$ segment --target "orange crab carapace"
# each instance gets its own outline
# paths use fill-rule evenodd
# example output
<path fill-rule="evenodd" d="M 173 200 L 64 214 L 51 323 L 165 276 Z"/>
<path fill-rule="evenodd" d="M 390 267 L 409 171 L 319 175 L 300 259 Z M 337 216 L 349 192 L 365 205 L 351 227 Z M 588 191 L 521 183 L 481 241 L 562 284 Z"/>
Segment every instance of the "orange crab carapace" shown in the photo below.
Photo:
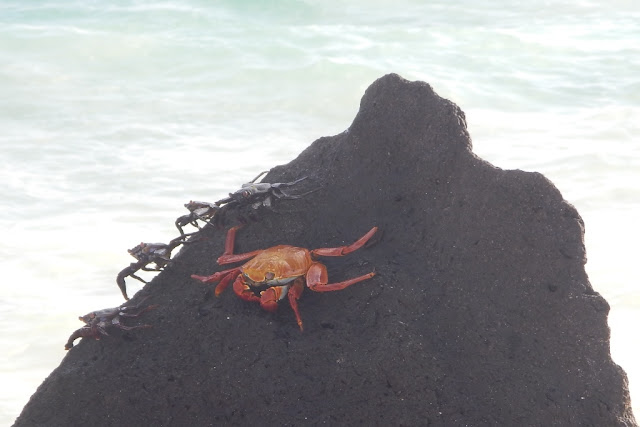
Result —
<path fill-rule="evenodd" d="M 373 228 L 358 240 L 350 245 L 331 248 L 308 249 L 286 245 L 279 245 L 266 249 L 240 254 L 233 254 L 236 231 L 242 226 L 235 226 L 228 231 L 223 255 L 216 261 L 221 265 L 250 260 L 239 267 L 221 271 L 209 276 L 192 275 L 191 277 L 204 283 L 219 282 L 215 290 L 216 297 L 233 281 L 234 292 L 243 300 L 259 302 L 263 309 L 273 312 L 277 309 L 278 302 L 287 296 L 302 332 L 303 325 L 298 308 L 297 300 L 301 297 L 305 282 L 312 291 L 323 292 L 341 290 L 353 284 L 374 277 L 375 271 L 370 273 L 337 283 L 328 283 L 327 267 L 314 259 L 319 256 L 341 256 L 346 255 L 364 246 L 377 231 L 377 226 Z"/>

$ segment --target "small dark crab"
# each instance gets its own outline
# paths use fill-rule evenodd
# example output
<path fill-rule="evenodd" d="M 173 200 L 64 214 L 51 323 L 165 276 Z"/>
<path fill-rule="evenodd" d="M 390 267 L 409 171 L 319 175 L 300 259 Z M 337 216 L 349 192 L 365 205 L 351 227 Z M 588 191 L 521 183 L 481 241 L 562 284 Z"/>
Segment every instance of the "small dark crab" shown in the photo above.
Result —
<path fill-rule="evenodd" d="M 78 338 L 94 338 L 98 340 L 103 336 L 108 336 L 107 327 L 114 326 L 123 330 L 130 330 L 142 328 L 148 328 L 152 325 L 126 326 L 120 323 L 120 317 L 137 317 L 147 311 L 157 308 L 157 305 L 152 305 L 139 309 L 148 296 L 134 306 L 122 306 L 94 311 L 78 318 L 86 324 L 86 325 L 72 333 L 65 345 L 65 350 L 71 349 L 74 345 L 74 341 Z"/>
<path fill-rule="evenodd" d="M 251 181 L 242 185 L 241 189 L 233 193 L 229 193 L 229 197 L 220 200 L 215 203 L 216 205 L 231 204 L 250 204 L 253 209 L 257 209 L 262 206 L 267 207 L 271 207 L 272 203 L 272 196 L 278 199 L 299 199 L 317 190 L 316 189 L 297 195 L 292 195 L 284 192 L 283 188 L 292 186 L 308 178 L 307 176 L 303 177 L 291 182 L 281 183 L 256 183 L 257 180 L 270 171 L 263 171 Z"/>
<path fill-rule="evenodd" d="M 125 299 L 129 299 L 126 289 L 125 278 L 129 276 L 146 284 L 147 282 L 135 274 L 138 270 L 149 271 L 162 271 L 167 264 L 171 261 L 171 252 L 180 245 L 188 243 L 184 239 L 192 234 L 187 234 L 171 240 L 169 244 L 157 243 L 141 243 L 135 247 L 128 250 L 129 254 L 138 260 L 122 270 L 117 276 L 116 281 Z M 154 263 L 156 267 L 148 267 L 150 263 Z"/>
<path fill-rule="evenodd" d="M 184 206 L 191 212 L 176 219 L 175 224 L 182 236 L 186 236 L 183 230 L 183 227 L 189 224 L 199 229 L 201 228 L 197 221 L 201 220 L 207 223 L 211 224 L 210 221 L 220 209 L 219 205 L 207 202 L 191 201 Z"/>
<path fill-rule="evenodd" d="M 191 212 L 176 219 L 175 224 L 182 237 L 186 236 L 183 229 L 187 225 L 191 225 L 201 230 L 199 220 L 212 225 L 217 224 L 218 214 L 222 208 L 228 205 L 244 206 L 249 205 L 255 210 L 263 206 L 269 208 L 272 206 L 272 197 L 279 199 L 299 199 L 317 190 L 315 189 L 301 194 L 293 195 L 286 193 L 283 188 L 290 187 L 306 179 L 306 176 L 291 182 L 279 183 L 257 183 L 255 182 L 270 171 L 263 171 L 251 181 L 242 185 L 241 189 L 229 194 L 229 196 L 214 203 L 197 201 L 191 201 L 184 206 Z"/>

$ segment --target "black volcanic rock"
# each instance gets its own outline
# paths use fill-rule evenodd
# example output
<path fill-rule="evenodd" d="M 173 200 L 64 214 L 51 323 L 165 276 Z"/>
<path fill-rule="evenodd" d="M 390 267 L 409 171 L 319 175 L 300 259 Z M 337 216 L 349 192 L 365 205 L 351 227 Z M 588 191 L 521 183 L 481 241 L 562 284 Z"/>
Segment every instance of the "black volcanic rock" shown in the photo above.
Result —
<path fill-rule="evenodd" d="M 161 308 L 145 314 L 143 320 L 155 327 L 123 333 L 116 331 L 100 341 L 82 340 L 37 390 L 14 425 L 19 426 L 120 425 L 184 426 L 235 425 L 499 425 L 503 426 L 634 425 L 625 373 L 609 357 L 608 303 L 592 289 L 584 269 L 583 222 L 573 206 L 564 201 L 558 190 L 542 174 L 498 169 L 473 155 L 463 113 L 456 105 L 436 95 L 429 85 L 388 74 L 368 87 L 353 125 L 339 136 L 320 138 L 289 164 L 272 169 L 264 182 L 282 182 L 308 176 L 294 191 L 321 189 L 299 200 L 281 200 L 238 233 L 237 252 L 246 252 L 283 243 L 312 248 L 350 244 L 375 225 L 381 228 L 373 243 L 343 258 L 323 258 L 333 282 L 376 270 L 378 276 L 342 291 L 320 294 L 306 290 L 299 303 L 306 330 L 301 334 L 286 300 L 275 315 L 237 298 L 230 289 L 219 298 L 212 297 L 212 288 L 190 279 L 190 273 L 209 274 L 221 268 L 213 260 L 222 253 L 226 229 L 206 228 L 199 241 L 181 250 L 176 263 L 139 292 Z M 229 210 L 224 217 L 228 227 L 239 213 Z"/>

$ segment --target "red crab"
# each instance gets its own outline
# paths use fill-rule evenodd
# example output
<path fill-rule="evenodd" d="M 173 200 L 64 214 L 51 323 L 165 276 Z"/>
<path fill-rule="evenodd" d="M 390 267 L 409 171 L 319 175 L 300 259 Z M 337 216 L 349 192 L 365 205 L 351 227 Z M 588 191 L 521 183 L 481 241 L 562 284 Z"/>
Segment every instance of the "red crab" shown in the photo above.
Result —
<path fill-rule="evenodd" d="M 287 295 L 301 331 L 304 329 L 298 308 L 297 300 L 301 297 L 305 282 L 312 291 L 323 292 L 341 290 L 353 284 L 374 277 L 374 272 L 337 283 L 328 283 L 327 268 L 322 264 L 314 259 L 318 256 L 343 256 L 361 248 L 378 231 L 376 226 L 351 245 L 332 248 L 321 248 L 312 250 L 286 245 L 281 245 L 262 250 L 258 250 L 242 254 L 233 254 L 236 231 L 243 226 L 235 226 L 228 231 L 223 255 L 216 261 L 221 265 L 252 259 L 239 267 L 217 272 L 209 276 L 192 275 L 191 277 L 204 283 L 219 282 L 214 292 L 218 297 L 232 280 L 235 293 L 243 300 L 259 302 L 263 309 L 272 312 L 276 311 L 279 302 Z"/>

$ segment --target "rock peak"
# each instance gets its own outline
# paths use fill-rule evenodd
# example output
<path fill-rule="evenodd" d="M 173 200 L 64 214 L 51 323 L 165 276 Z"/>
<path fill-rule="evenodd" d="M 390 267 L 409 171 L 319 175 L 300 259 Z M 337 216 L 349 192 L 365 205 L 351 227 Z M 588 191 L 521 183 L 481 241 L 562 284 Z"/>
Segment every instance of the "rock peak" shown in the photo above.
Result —
<path fill-rule="evenodd" d="M 362 97 L 361 108 L 347 132 L 317 140 L 289 164 L 273 168 L 264 182 L 286 182 L 308 175 L 299 190 L 319 189 L 299 200 L 283 200 L 240 231 L 236 245 L 242 253 L 281 244 L 313 248 L 347 245 L 376 225 L 380 229 L 373 244 L 344 257 L 323 259 L 331 281 L 339 281 L 375 270 L 377 276 L 341 291 L 319 294 L 306 289 L 298 304 L 306 329 L 301 334 L 288 304 L 282 301 L 277 314 L 264 312 L 258 305 L 239 300 L 230 290 L 215 299 L 212 288 L 191 280 L 190 274 L 210 274 L 222 268 L 213 261 L 222 253 L 226 229 L 206 228 L 203 239 L 184 248 L 175 264 L 147 285 L 134 300 L 143 296 L 161 307 L 144 315 L 153 328 L 122 333 L 117 331 L 99 341 L 85 340 L 77 345 L 35 393 L 14 425 L 191 425 L 250 424 L 273 425 L 341 424 L 394 425 L 635 425 L 624 373 L 609 356 L 608 304 L 591 286 L 584 269 L 583 223 L 577 212 L 542 174 L 498 169 L 473 155 L 463 112 L 453 103 L 438 96 L 427 83 L 407 81 L 392 73 L 375 81 Z M 234 224 L 234 210 L 227 209 L 227 226 Z"/>

